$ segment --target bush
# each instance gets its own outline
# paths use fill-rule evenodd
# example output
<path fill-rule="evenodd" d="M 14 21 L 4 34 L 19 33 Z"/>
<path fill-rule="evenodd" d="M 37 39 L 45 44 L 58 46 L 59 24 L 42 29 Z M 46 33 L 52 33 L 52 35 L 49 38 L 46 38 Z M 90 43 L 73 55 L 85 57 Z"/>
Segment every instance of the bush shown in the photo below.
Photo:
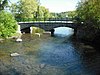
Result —
<path fill-rule="evenodd" d="M 17 23 L 13 16 L 9 13 L 4 11 L 0 11 L 0 37 L 6 38 L 11 36 L 12 34 L 16 32 L 17 28 Z"/>

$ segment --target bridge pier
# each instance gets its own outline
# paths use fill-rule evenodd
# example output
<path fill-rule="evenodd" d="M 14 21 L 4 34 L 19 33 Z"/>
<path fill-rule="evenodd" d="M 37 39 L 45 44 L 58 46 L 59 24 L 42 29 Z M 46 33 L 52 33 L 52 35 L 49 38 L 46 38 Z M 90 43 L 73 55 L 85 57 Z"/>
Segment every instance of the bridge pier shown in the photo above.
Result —
<path fill-rule="evenodd" d="M 18 26 L 17 33 L 21 33 L 21 29 L 20 31 L 21 28 L 19 24 Z"/>
<path fill-rule="evenodd" d="M 52 29 L 50 30 L 51 32 L 51 36 L 54 36 L 54 31 L 56 30 Z"/>
<path fill-rule="evenodd" d="M 74 29 L 74 35 L 75 37 L 77 33 L 77 29 Z"/>
<path fill-rule="evenodd" d="M 33 29 L 34 28 L 30 27 L 30 33 L 32 34 Z"/>

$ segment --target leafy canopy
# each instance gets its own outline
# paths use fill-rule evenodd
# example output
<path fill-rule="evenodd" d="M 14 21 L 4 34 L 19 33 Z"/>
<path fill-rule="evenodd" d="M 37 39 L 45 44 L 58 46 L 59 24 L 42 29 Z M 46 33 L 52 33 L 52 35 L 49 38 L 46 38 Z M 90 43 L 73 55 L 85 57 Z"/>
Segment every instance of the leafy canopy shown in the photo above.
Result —
<path fill-rule="evenodd" d="M 100 0 L 89 0 L 87 1 L 82 3 L 82 2 L 79 3 L 77 9 L 77 16 L 79 16 L 81 20 L 82 20 L 86 23 L 90 23 L 87 25 L 91 25 L 91 27 L 98 28 L 100 29 Z"/>
<path fill-rule="evenodd" d="M 0 14 L 0 37 L 2 37 L 6 38 L 10 36 L 14 33 L 15 33 L 17 29 L 17 25 L 16 21 L 13 16 L 9 13 L 4 11 L 1 11 Z"/>
<path fill-rule="evenodd" d="M 8 1 L 6 0 L 0 0 L 0 11 L 5 9 L 3 8 L 8 5 Z"/>
<path fill-rule="evenodd" d="M 37 5 L 38 5 L 36 0 L 20 0 L 17 5 L 18 10 L 21 18 L 33 18 L 33 14 L 37 9 Z"/>
<path fill-rule="evenodd" d="M 38 0 L 20 0 L 16 3 L 11 5 L 10 8 L 10 9 L 12 13 L 15 17 L 17 19 L 20 21 L 21 19 L 25 21 L 39 20 L 44 20 L 48 19 L 50 15 L 49 10 L 42 6 L 40 6 Z"/>

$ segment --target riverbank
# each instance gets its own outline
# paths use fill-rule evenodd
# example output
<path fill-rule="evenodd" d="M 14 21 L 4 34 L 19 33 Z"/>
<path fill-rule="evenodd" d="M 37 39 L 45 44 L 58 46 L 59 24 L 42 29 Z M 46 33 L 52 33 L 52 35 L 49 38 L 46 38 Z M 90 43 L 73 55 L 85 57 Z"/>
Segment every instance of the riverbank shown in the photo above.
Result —
<path fill-rule="evenodd" d="M 94 25 L 89 23 L 85 23 L 83 24 L 78 24 L 76 32 L 74 36 L 75 40 L 81 41 L 82 42 L 86 44 L 89 44 L 93 46 L 98 50 L 100 50 L 100 29 L 96 27 L 92 26 Z"/>
<path fill-rule="evenodd" d="M 77 42 L 78 42 L 87 46 L 88 45 L 92 46 L 94 48 L 98 51 L 100 51 L 100 40 L 98 39 L 94 39 L 96 40 L 91 41 L 87 39 L 81 38 L 75 37 L 77 36 L 72 36 L 71 39 L 72 41 Z M 98 38 L 99 38 L 99 37 L 98 36 Z"/>
<path fill-rule="evenodd" d="M 23 35 L 20 33 L 15 33 L 10 37 L 5 38 L 1 37 L 0 39 L 0 43 L 2 43 L 4 40 L 9 39 L 16 39 L 21 37 Z"/>

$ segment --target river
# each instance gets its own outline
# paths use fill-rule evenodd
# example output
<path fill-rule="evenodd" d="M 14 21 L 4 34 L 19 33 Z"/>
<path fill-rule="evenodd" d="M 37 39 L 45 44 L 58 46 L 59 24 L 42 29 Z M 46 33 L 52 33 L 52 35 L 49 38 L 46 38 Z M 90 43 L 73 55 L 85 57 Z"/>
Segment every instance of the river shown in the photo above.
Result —
<path fill-rule="evenodd" d="M 95 50 L 97 49 L 95 49 L 91 46 L 77 41 L 73 41 L 70 39 L 72 34 L 73 34 L 73 30 L 71 29 L 67 29 L 67 31 L 64 27 L 63 29 L 58 28 L 60 29 L 56 29 L 54 38 L 53 36 L 52 38 L 49 34 L 42 34 L 41 37 L 39 37 L 36 35 L 28 34 L 24 34 L 22 35 L 22 39 L 23 41 L 19 43 L 20 42 L 15 42 L 15 39 L 13 39 L 5 40 L 4 42 L 0 43 L 0 75 L 100 75 L 100 53 Z M 20 55 L 15 57 L 11 57 L 10 54 L 16 52 L 20 54 Z"/>

